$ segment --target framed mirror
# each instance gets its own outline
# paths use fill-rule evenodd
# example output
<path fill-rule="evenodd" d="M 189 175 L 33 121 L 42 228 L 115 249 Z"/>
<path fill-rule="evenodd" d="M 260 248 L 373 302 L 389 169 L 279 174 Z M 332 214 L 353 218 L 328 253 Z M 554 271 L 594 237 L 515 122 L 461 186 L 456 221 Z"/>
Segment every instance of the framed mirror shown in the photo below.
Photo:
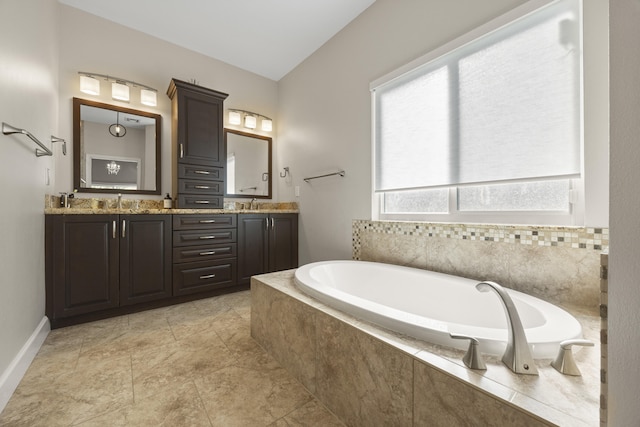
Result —
<path fill-rule="evenodd" d="M 227 156 L 226 174 L 226 197 L 255 198 L 272 198 L 272 138 L 265 136 L 252 134 L 230 129 L 224 129 L 224 137 Z"/>
<path fill-rule="evenodd" d="M 80 192 L 105 193 L 149 194 L 161 194 L 161 115 L 73 97 L 73 171 L 74 189 Z"/>

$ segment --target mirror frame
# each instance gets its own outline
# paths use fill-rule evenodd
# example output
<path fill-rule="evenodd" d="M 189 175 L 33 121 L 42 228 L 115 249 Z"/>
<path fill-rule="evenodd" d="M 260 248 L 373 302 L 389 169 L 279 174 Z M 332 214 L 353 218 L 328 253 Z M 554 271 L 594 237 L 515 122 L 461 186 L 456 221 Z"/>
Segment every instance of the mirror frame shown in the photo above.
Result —
<path fill-rule="evenodd" d="M 112 193 L 135 194 L 149 194 L 158 195 L 162 194 L 161 189 L 161 144 L 162 122 L 162 115 L 133 109 L 74 97 L 73 100 L 73 185 L 74 191 L 86 193 Z M 82 105 L 125 113 L 132 114 L 155 119 L 156 124 L 155 181 L 155 190 L 135 190 L 105 189 L 82 187 L 80 185 L 80 123 L 81 119 L 80 114 Z"/>
<path fill-rule="evenodd" d="M 250 133 L 228 128 L 224 128 L 224 138 L 225 154 L 227 154 L 228 145 L 227 140 L 228 139 L 227 135 L 230 133 L 246 137 L 263 140 L 268 144 L 268 195 L 262 195 L 238 194 L 228 193 L 227 190 L 227 179 L 226 173 L 229 171 L 225 170 L 225 197 L 236 198 L 247 198 L 268 199 L 272 199 L 272 138 L 268 136 Z"/>

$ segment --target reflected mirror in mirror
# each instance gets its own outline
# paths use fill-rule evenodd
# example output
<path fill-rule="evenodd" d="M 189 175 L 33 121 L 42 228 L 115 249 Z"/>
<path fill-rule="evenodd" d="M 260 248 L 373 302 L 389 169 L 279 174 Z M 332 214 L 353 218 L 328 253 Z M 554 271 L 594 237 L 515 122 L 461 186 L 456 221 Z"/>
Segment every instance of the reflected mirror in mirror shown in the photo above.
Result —
<path fill-rule="evenodd" d="M 73 98 L 73 115 L 74 189 L 80 192 L 156 194 L 160 194 L 160 179 L 161 115 L 87 100 Z"/>
<path fill-rule="evenodd" d="M 227 159 L 226 197 L 271 198 L 272 190 L 271 168 L 272 144 L 272 138 L 265 136 L 252 134 L 230 129 L 224 130 Z"/>

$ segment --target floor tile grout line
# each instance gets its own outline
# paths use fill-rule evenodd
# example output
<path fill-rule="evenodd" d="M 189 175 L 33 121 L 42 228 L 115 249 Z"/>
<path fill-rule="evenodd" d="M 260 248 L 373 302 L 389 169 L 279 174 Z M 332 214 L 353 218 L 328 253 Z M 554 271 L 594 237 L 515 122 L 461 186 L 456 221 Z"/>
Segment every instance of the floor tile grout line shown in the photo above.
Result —
<path fill-rule="evenodd" d="M 199 400 L 203 408 L 208 420 L 211 427 L 214 425 L 211 419 L 211 417 L 204 402 L 201 392 L 195 380 L 191 379 L 190 382 L 192 383 L 195 388 L 198 395 Z"/>

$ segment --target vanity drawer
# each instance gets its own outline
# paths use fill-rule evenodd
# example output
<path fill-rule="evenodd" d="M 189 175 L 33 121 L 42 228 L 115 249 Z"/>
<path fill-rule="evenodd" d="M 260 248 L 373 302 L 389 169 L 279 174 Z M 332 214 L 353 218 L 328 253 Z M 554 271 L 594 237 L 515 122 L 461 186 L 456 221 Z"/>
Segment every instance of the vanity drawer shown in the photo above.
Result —
<path fill-rule="evenodd" d="M 200 180 L 180 179 L 178 182 L 178 193 L 180 194 L 184 193 L 193 194 L 220 195 L 224 195 L 224 183 L 219 181 L 204 181 Z"/>
<path fill-rule="evenodd" d="M 199 195 L 182 194 L 178 194 L 178 209 L 223 209 L 223 196 Z"/>
<path fill-rule="evenodd" d="M 200 180 L 215 181 L 223 181 L 225 177 L 224 172 L 224 168 L 200 165 L 184 164 L 178 164 L 178 178 L 183 179 L 183 178 Z"/>
<path fill-rule="evenodd" d="M 212 260 L 224 258 L 235 258 L 237 255 L 237 243 L 230 243 L 223 245 L 211 245 L 179 247 L 173 249 L 173 264 L 188 262 Z"/>
<path fill-rule="evenodd" d="M 184 295 L 199 292 L 207 291 L 232 286 L 236 284 L 236 259 L 224 259 L 226 260 L 185 263 L 181 264 L 175 264 L 173 267 L 173 287 L 174 295 Z"/>
<path fill-rule="evenodd" d="M 232 243 L 236 243 L 236 229 L 223 229 L 217 230 L 173 231 L 173 247 L 199 245 L 197 246 L 206 245 Z"/>
<path fill-rule="evenodd" d="M 237 215 L 233 214 L 196 214 L 192 215 L 189 214 L 185 215 L 173 215 L 173 230 L 191 230 L 200 229 L 223 228 L 236 228 L 237 222 Z"/>

